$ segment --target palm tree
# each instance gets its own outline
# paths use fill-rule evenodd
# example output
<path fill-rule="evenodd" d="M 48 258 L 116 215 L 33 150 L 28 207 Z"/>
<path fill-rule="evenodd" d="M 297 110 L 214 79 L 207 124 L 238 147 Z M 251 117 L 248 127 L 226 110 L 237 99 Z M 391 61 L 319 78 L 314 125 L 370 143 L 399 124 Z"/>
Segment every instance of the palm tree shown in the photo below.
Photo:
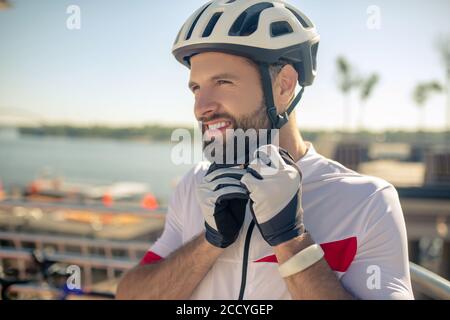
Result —
<path fill-rule="evenodd" d="M 425 108 L 426 103 L 432 93 L 439 93 L 443 91 L 443 87 L 439 82 L 435 81 L 428 81 L 430 82 L 419 83 L 415 88 L 413 92 L 413 98 L 416 103 L 421 111 L 419 115 L 418 127 L 419 131 L 424 130 L 425 116 L 426 109 Z"/>
<path fill-rule="evenodd" d="M 350 91 L 357 85 L 359 81 L 354 74 L 353 68 L 343 56 L 339 56 L 336 61 L 338 74 L 337 84 L 340 91 L 342 92 L 344 100 L 343 125 L 344 129 L 346 127 L 350 128 L 351 124 Z"/>
<path fill-rule="evenodd" d="M 379 81 L 379 77 L 378 74 L 374 73 L 375 74 L 371 74 L 367 79 L 361 80 L 360 85 L 360 105 L 359 116 L 358 125 L 360 131 L 363 127 L 365 108 L 366 102 L 373 92 L 374 88 Z"/>

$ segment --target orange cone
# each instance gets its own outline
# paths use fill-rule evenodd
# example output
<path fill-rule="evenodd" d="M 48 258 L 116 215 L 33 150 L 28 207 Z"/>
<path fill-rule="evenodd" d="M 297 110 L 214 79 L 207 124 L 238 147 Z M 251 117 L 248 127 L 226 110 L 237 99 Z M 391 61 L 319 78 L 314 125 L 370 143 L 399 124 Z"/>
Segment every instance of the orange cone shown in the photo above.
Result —
<path fill-rule="evenodd" d="M 159 205 L 156 199 L 153 194 L 149 193 L 147 194 L 146 194 L 142 200 L 141 205 L 142 207 L 146 209 L 153 210 L 157 209 L 159 206 Z"/>
<path fill-rule="evenodd" d="M 109 207 L 113 205 L 113 198 L 110 193 L 105 193 L 103 196 L 102 201 L 104 206 Z"/>

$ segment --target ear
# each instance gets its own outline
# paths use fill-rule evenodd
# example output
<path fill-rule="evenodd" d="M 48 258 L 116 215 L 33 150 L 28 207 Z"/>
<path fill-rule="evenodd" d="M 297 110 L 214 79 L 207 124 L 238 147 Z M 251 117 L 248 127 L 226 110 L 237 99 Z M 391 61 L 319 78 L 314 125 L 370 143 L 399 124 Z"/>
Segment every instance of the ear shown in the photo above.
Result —
<path fill-rule="evenodd" d="M 298 75 L 297 71 L 293 67 L 293 66 L 288 64 L 284 66 L 278 74 L 274 82 L 273 88 L 274 96 L 274 101 L 277 108 L 278 112 L 284 112 L 294 97 L 296 85 L 298 80 Z"/>

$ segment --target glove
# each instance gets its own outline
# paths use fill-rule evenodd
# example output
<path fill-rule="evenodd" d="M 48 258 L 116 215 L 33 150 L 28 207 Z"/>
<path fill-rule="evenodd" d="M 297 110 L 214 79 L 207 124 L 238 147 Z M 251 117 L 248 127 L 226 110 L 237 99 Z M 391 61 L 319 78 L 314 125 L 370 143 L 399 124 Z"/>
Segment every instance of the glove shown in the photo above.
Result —
<path fill-rule="evenodd" d="M 301 173 L 291 156 L 284 150 L 272 145 L 265 145 L 260 147 L 256 150 L 254 159 L 247 167 L 247 173 L 241 178 L 241 184 L 248 190 L 250 199 L 250 207 L 253 218 L 263 237 L 272 247 L 301 235 L 304 231 L 303 220 L 303 210 L 301 204 Z"/>
<path fill-rule="evenodd" d="M 249 198 L 246 189 L 240 185 L 240 180 L 246 171 L 242 169 L 225 165 L 218 165 L 213 163 L 195 192 L 205 219 L 206 239 L 213 245 L 221 248 L 225 248 L 232 244 L 237 238 L 244 221 L 246 206 Z"/>

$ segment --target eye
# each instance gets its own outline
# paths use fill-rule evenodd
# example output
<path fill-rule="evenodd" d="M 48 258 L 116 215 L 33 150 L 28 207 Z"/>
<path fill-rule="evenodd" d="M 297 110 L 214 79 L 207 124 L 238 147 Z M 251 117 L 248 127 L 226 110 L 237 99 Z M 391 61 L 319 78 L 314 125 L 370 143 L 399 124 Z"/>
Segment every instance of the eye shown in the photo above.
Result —
<path fill-rule="evenodd" d="M 217 84 L 221 85 L 226 84 L 232 84 L 232 82 L 227 80 L 219 79 L 221 80 L 217 80 Z"/>
<path fill-rule="evenodd" d="M 199 88 L 199 86 L 198 85 L 194 85 L 190 88 L 193 93 L 195 93 Z"/>

